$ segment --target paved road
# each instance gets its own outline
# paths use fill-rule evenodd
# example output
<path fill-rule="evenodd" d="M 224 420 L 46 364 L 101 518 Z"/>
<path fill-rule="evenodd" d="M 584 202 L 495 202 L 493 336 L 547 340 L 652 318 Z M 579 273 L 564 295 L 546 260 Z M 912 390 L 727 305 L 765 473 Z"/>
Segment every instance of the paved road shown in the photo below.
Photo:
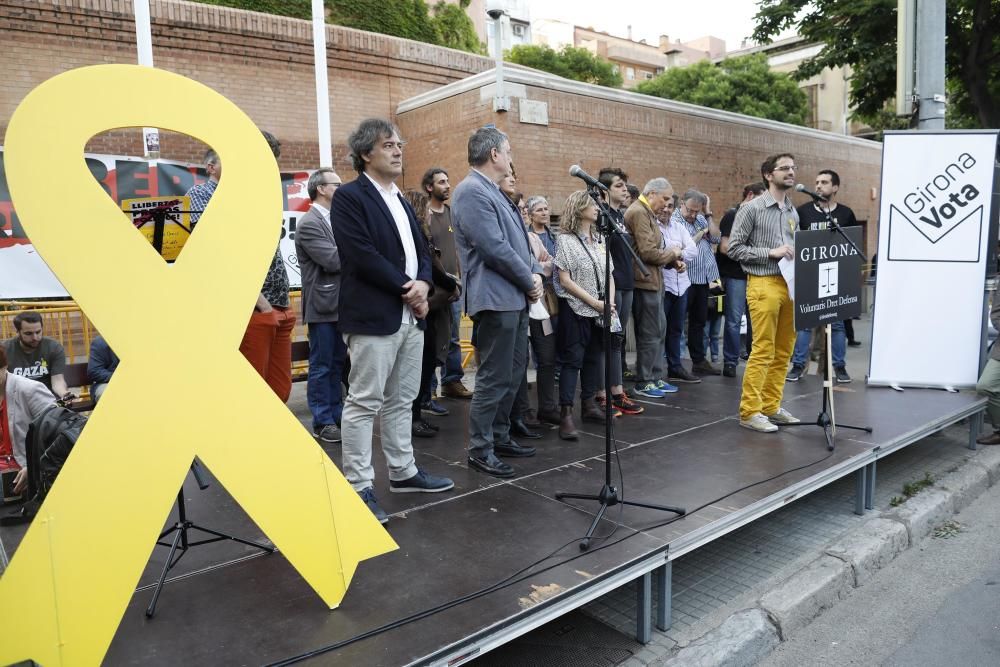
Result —
<path fill-rule="evenodd" d="M 888 666 L 941 665 L 956 667 L 1000 665 L 1000 484 L 991 488 L 955 518 L 961 525 L 961 532 L 947 539 L 929 538 L 903 554 L 876 576 L 876 580 L 857 590 L 772 653 L 761 665 L 769 667 L 812 665 L 884 665 Z"/>

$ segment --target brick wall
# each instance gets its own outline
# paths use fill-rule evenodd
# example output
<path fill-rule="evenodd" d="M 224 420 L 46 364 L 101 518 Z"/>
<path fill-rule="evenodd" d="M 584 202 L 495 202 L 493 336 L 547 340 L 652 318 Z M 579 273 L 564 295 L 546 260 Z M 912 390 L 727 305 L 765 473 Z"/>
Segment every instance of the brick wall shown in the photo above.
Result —
<path fill-rule="evenodd" d="M 346 136 L 361 118 L 375 115 L 395 118 L 408 142 L 402 187 L 417 187 L 426 167 L 443 165 L 456 183 L 466 174 L 466 140 L 473 129 L 492 121 L 510 134 L 523 192 L 549 195 L 557 213 L 566 195 L 581 184 L 566 173 L 573 162 L 594 174 L 603 165 L 621 166 L 638 185 L 655 176 L 666 175 L 679 191 L 692 186 L 708 192 L 719 212 L 734 202 L 743 183 L 759 179 L 758 166 L 767 154 L 784 149 L 796 154 L 800 180 L 810 185 L 817 169 L 831 167 L 842 175 L 841 200 L 853 208 L 860 219 L 876 220 L 878 207 L 869 194 L 879 185 L 880 145 L 816 133 L 796 132 L 778 124 L 762 124 L 730 115 L 666 109 L 629 94 L 570 84 L 546 85 L 547 75 L 522 76 L 514 70 L 509 78 L 525 80 L 524 97 L 548 103 L 549 126 L 520 124 L 517 96 L 509 114 L 494 114 L 479 88 L 442 95 L 436 101 L 396 114 L 400 102 L 492 68 L 488 58 L 387 36 L 327 26 L 330 101 L 336 167 L 347 180 L 354 176 L 347 159 Z M 157 66 L 202 82 L 233 100 L 261 127 L 275 133 L 284 143 L 280 164 L 285 169 L 308 167 L 318 163 L 310 22 L 174 0 L 154 0 L 151 4 L 154 60 Z M 35 86 L 60 72 L 86 65 L 137 61 L 131 3 L 124 0 L 0 0 L 0 33 L 5 37 L 0 61 L 0 144 L 15 106 Z M 95 137 L 86 147 L 90 152 L 142 155 L 139 131 L 118 130 Z M 199 160 L 205 146 L 184 135 L 163 133 L 160 152 L 165 159 Z M 868 225 L 869 248 L 874 240 L 875 224 Z"/>
<path fill-rule="evenodd" d="M 509 81 L 537 81 L 523 86 L 525 97 L 548 104 L 548 126 L 519 122 L 519 98 L 514 96 L 509 113 L 493 114 L 489 91 L 467 90 L 400 113 L 398 121 L 409 143 L 406 150 L 404 186 L 417 187 L 424 168 L 438 164 L 450 170 L 453 187 L 467 174 L 466 145 L 468 134 L 484 124 L 494 123 L 510 135 L 520 190 L 527 195 L 542 194 L 549 197 L 554 213 L 560 212 L 566 195 L 582 187 L 582 181 L 567 175 L 570 164 L 578 164 L 594 177 L 602 166 L 620 166 L 639 187 L 653 177 L 666 176 L 679 194 L 691 186 L 707 193 L 718 216 L 737 201 L 745 183 L 761 180 L 758 167 L 769 154 L 787 150 L 795 155 L 799 180 L 811 188 L 818 169 L 832 168 L 842 176 L 839 200 L 853 209 L 859 219 L 868 219 L 869 248 L 874 247 L 878 202 L 870 196 L 880 181 L 881 144 L 810 131 L 802 132 L 780 124 L 752 121 L 730 114 L 707 114 L 634 103 L 637 98 L 617 92 L 607 95 L 600 88 L 574 85 L 575 92 L 538 83 L 544 76 L 523 77 L 514 72 Z M 809 201 L 804 195 L 794 195 L 796 205 Z"/>
<path fill-rule="evenodd" d="M 236 103 L 261 127 L 277 135 L 284 143 L 280 164 L 284 169 L 315 165 L 318 159 L 311 22 L 175 0 L 152 0 L 151 5 L 154 62 L 158 68 L 174 71 L 210 86 Z M 0 32 L 5 38 L 0 61 L 0 144 L 15 107 L 32 88 L 60 72 L 87 65 L 137 62 L 132 4 L 123 0 L 0 0 Z M 402 39 L 328 25 L 327 32 L 330 103 L 336 165 L 350 175 L 345 142 L 347 134 L 363 117 L 393 116 L 399 101 L 492 67 L 491 59 Z M 142 155 L 139 131 L 120 130 L 98 136 L 86 146 L 89 152 Z M 160 137 L 163 158 L 199 160 L 205 146 L 183 135 L 165 133 Z"/>

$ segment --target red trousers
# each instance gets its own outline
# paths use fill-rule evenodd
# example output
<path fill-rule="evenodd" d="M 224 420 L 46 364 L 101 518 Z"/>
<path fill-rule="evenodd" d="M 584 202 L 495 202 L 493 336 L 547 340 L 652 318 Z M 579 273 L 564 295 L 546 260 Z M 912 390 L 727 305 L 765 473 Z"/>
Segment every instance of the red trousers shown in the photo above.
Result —
<path fill-rule="evenodd" d="M 296 315 L 292 308 L 283 309 L 273 308 L 271 312 L 265 313 L 254 310 L 240 346 L 240 351 L 283 402 L 287 402 L 291 389 L 291 337 L 296 321 Z"/>

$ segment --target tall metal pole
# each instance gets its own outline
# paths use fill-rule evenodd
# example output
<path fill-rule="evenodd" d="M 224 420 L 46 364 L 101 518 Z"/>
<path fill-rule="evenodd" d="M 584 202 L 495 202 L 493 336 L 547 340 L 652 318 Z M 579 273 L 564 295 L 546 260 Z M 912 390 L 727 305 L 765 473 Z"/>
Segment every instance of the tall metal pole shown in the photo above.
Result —
<path fill-rule="evenodd" d="M 946 5 L 945 0 L 917 0 L 917 92 L 919 100 L 918 113 L 918 130 L 943 130 L 945 126 L 945 17 Z"/>
<path fill-rule="evenodd" d="M 151 25 L 149 0 L 134 0 L 134 6 L 137 52 L 137 61 L 140 66 L 154 67 L 153 59 L 151 33 Z M 145 127 L 143 131 L 144 156 L 154 160 L 160 157 L 160 141 L 158 129 Z"/>
<path fill-rule="evenodd" d="M 504 22 L 503 20 L 504 16 L 502 14 L 493 19 L 494 29 L 495 59 L 496 87 L 493 106 L 494 112 L 508 111 L 510 107 L 509 99 L 504 95 L 503 52 Z"/>
<path fill-rule="evenodd" d="M 325 11 L 323 0 L 312 0 L 314 64 L 320 167 L 333 167 L 331 128 L 328 85 L 328 72 L 326 52 L 326 34 Z"/>

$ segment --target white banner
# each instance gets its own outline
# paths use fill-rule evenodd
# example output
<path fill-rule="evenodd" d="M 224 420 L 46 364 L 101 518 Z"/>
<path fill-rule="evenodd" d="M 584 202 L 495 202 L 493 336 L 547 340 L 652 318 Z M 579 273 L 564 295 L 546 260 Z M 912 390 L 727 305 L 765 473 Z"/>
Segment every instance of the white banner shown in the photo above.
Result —
<path fill-rule="evenodd" d="M 128 200 L 182 196 L 191 186 L 205 181 L 206 175 L 201 165 L 167 160 L 153 160 L 124 156 L 85 154 L 84 158 L 93 176 L 108 195 L 120 206 Z M 70 296 L 35 250 L 20 224 L 9 193 L 3 161 L 3 147 L 0 145 L 0 299 L 56 298 Z M 301 277 L 295 254 L 294 239 L 296 221 L 310 206 L 306 184 L 311 171 L 281 172 L 284 207 L 283 226 L 279 243 L 291 286 L 301 286 Z M 73 219 L 71 205 L 67 206 L 67 224 L 82 224 L 87 222 Z M 171 259 L 181 251 L 182 241 L 173 245 Z M 96 261 L 95 258 L 81 257 L 81 262 Z M 123 213 L 123 224 L 129 224 Z"/>
<path fill-rule="evenodd" d="M 934 133 L 912 132 L 886 133 L 883 144 L 882 180 L 875 299 L 869 384 L 921 387 L 973 387 L 978 379 L 984 311 L 983 302 L 988 259 L 997 241 L 996 212 L 993 200 L 997 150 L 997 131 L 969 132 L 958 131 Z"/>

